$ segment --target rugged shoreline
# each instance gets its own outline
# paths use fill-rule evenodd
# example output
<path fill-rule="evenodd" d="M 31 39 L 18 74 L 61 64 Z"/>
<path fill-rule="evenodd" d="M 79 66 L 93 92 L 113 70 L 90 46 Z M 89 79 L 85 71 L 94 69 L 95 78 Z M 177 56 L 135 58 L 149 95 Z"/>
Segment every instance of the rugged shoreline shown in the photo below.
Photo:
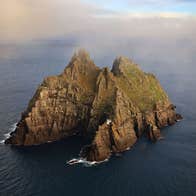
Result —
<path fill-rule="evenodd" d="M 79 134 L 90 139 L 91 143 L 82 150 L 81 155 L 88 161 L 102 161 L 108 158 L 113 153 L 121 152 L 134 145 L 137 140 L 144 134 L 153 142 L 157 141 L 160 137 L 160 129 L 168 125 L 172 125 L 182 118 L 181 114 L 176 114 L 175 107 L 170 101 L 167 95 L 154 75 L 144 72 L 134 63 L 130 60 L 124 57 L 120 57 L 115 60 L 111 71 L 107 68 L 98 68 L 83 49 L 74 55 L 62 74 L 45 78 L 43 82 L 38 88 L 36 92 L 22 116 L 15 130 L 5 142 L 7 144 L 22 146 L 28 146 L 45 143 L 48 141 L 54 141 L 74 135 Z"/>

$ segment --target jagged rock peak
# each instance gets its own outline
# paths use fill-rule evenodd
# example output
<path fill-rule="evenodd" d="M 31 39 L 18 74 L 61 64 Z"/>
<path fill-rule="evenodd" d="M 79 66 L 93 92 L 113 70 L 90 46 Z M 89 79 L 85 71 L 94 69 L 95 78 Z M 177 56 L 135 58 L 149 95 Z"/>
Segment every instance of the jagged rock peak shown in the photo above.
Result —
<path fill-rule="evenodd" d="M 118 75 L 122 74 L 125 67 L 129 66 L 129 68 L 131 67 L 135 69 L 139 69 L 138 65 L 134 63 L 131 59 L 130 59 L 126 57 L 120 56 L 118 57 L 114 60 L 112 70 L 110 71 L 112 71 L 114 75 Z"/>
<path fill-rule="evenodd" d="M 94 63 L 92 59 L 90 57 L 89 53 L 84 49 L 78 49 L 80 50 L 76 51 L 71 59 L 71 60 L 68 66 L 72 66 L 75 65 L 76 62 L 80 63 L 81 66 L 82 64 L 89 65 L 94 65 Z"/>
<path fill-rule="evenodd" d="M 98 68 L 90 57 L 90 56 L 87 51 L 83 49 L 79 49 L 73 56 L 71 59 L 71 60 L 67 66 L 64 71 L 64 74 L 67 76 L 72 76 L 70 77 L 74 80 L 78 80 L 79 82 L 79 78 L 81 75 L 85 76 L 89 75 L 92 77 L 96 78 L 96 76 L 98 73 L 100 69 L 101 68 Z"/>
<path fill-rule="evenodd" d="M 81 156 L 89 161 L 102 161 L 108 158 L 113 153 L 119 153 L 134 145 L 141 135 L 145 135 L 154 142 L 160 138 L 160 128 L 171 125 L 182 118 L 179 114 L 176 114 L 175 108 L 171 103 L 158 81 L 152 74 L 147 74 L 140 69 L 137 65 L 127 58 L 123 57 L 118 57 L 114 62 L 112 70 L 113 74 L 106 68 L 98 68 L 85 50 L 79 50 L 72 58 L 62 75 L 48 77 L 38 88 L 21 118 L 15 130 L 5 142 L 7 144 L 27 146 L 45 143 L 49 141 L 55 141 L 78 134 L 88 138 L 89 145 L 81 150 Z"/>

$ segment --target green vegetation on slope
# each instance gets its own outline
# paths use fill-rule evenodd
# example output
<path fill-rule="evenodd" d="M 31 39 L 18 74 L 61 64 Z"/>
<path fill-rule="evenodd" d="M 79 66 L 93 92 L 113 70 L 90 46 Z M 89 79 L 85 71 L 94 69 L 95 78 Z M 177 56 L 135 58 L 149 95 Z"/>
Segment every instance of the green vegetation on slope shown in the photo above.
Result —
<path fill-rule="evenodd" d="M 119 69 L 121 73 L 121 74 L 117 75 L 117 84 L 122 91 L 127 95 L 134 104 L 136 106 L 143 112 L 147 111 L 152 110 L 156 103 L 159 103 L 164 102 L 168 100 L 168 98 L 166 94 L 160 85 L 158 81 L 154 75 L 143 72 L 137 65 L 133 63 L 129 60 L 121 57 L 120 61 L 119 62 Z"/>

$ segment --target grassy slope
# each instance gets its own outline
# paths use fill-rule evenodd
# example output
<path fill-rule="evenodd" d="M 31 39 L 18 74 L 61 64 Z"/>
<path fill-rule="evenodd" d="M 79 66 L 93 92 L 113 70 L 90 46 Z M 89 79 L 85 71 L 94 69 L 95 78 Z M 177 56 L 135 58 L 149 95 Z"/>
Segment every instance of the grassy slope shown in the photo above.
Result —
<path fill-rule="evenodd" d="M 160 85 L 159 81 L 156 78 L 153 74 L 144 73 L 138 66 L 126 60 L 126 62 L 125 60 L 121 66 L 120 64 L 120 69 L 124 73 L 117 77 L 117 83 L 120 89 L 123 90 L 133 103 L 143 112 L 147 111 L 152 110 L 155 104 L 155 103 L 168 101 L 168 97 L 167 95 Z"/>

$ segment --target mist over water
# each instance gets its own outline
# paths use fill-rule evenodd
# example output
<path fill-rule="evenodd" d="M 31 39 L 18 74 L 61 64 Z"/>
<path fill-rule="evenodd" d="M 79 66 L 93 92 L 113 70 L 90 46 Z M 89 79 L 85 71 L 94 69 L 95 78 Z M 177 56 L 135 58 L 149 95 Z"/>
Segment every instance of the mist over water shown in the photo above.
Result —
<path fill-rule="evenodd" d="M 174 104 L 177 106 L 178 112 L 182 114 L 185 119 L 175 125 L 162 130 L 162 134 L 165 139 L 154 144 L 143 138 L 129 151 L 123 153 L 123 156 L 117 157 L 112 157 L 109 161 L 94 167 L 85 167 L 81 164 L 72 166 L 66 165 L 66 161 L 78 156 L 79 151 L 83 145 L 81 138 L 71 138 L 63 141 L 37 146 L 25 148 L 14 148 L 0 143 L 0 195 L 11 195 L 16 196 L 25 195 L 45 195 L 49 196 L 58 195 L 79 195 L 96 196 L 100 195 L 127 196 L 131 195 L 138 196 L 149 195 L 166 196 L 194 196 L 196 192 L 196 111 L 196 93 L 195 89 L 196 83 L 196 73 L 195 38 L 184 34 L 176 37 L 169 36 L 152 37 L 146 36 L 144 31 L 143 36 L 139 36 L 128 39 L 117 36 L 106 42 L 104 38 L 100 35 L 86 39 L 76 39 L 74 36 L 68 39 L 43 40 L 18 44 L 0 44 L 0 141 L 5 140 L 5 135 L 20 118 L 21 113 L 26 107 L 37 87 L 42 81 L 44 77 L 61 73 L 75 50 L 80 47 L 86 48 L 89 52 L 97 65 L 102 66 L 111 66 L 116 56 L 121 55 L 128 56 L 141 66 L 143 70 L 154 73 L 158 78 Z"/>

